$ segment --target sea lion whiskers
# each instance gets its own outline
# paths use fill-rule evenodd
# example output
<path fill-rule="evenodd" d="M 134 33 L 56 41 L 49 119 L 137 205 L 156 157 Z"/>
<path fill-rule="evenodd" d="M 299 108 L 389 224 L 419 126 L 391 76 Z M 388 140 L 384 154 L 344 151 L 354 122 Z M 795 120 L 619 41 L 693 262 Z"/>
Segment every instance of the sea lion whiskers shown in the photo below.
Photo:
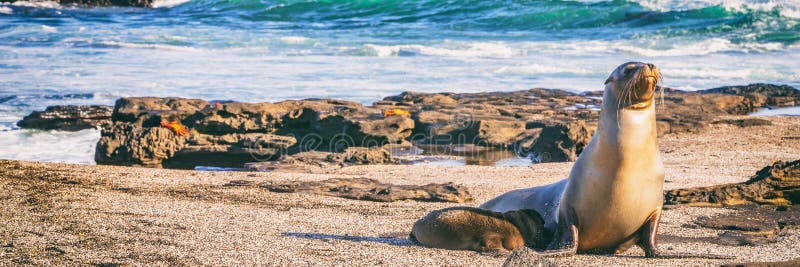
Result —
<path fill-rule="evenodd" d="M 621 88 L 619 94 L 616 113 L 617 119 L 617 124 L 618 128 L 621 128 L 619 117 L 624 107 L 633 106 L 635 98 L 637 100 L 641 99 L 637 90 L 636 91 L 637 86 L 649 86 L 646 79 L 650 76 L 645 74 L 644 67 L 648 65 L 638 63 L 642 65 L 630 65 L 634 63 L 628 63 L 620 66 L 612 75 L 615 76 L 619 76 L 614 80 L 621 79 L 625 79 L 625 76 L 630 76 Z M 636 66 L 635 73 L 627 74 L 627 70 L 632 66 Z M 656 72 L 651 69 L 650 72 L 652 73 Z"/>
<path fill-rule="evenodd" d="M 628 62 L 619 66 L 609 77 L 606 83 L 600 120 L 591 140 L 575 162 L 568 178 L 552 184 L 510 191 L 484 203 L 479 207 L 499 212 L 524 209 L 531 209 L 540 213 L 545 221 L 545 228 L 553 234 L 543 255 L 550 256 L 570 255 L 579 252 L 599 252 L 620 253 L 635 244 L 643 248 L 647 257 L 657 257 L 661 254 L 656 245 L 658 224 L 663 204 L 664 169 L 658 150 L 655 109 L 653 105 L 655 85 L 660 79 L 657 68 L 650 64 L 638 62 Z M 637 89 L 643 92 L 630 92 Z"/>
<path fill-rule="evenodd" d="M 633 104 L 633 99 L 641 99 L 644 95 L 640 96 L 638 90 L 634 90 L 639 86 L 647 86 L 647 91 L 641 92 L 644 94 L 650 91 L 648 78 L 652 77 L 657 80 L 658 79 L 657 74 L 654 70 L 645 64 L 641 66 L 637 66 L 637 70 L 633 73 L 626 83 L 625 86 L 625 91 L 631 92 L 632 91 L 634 98 L 628 98 L 629 102 L 628 105 Z M 649 69 L 646 74 L 645 66 Z"/>
<path fill-rule="evenodd" d="M 624 106 L 629 106 L 635 109 L 639 109 L 643 106 L 647 106 L 651 100 L 655 97 L 655 94 L 659 94 L 663 102 L 663 89 L 660 85 L 662 81 L 662 77 L 657 67 L 651 64 L 637 63 L 637 65 L 628 64 L 625 69 L 634 71 L 630 73 L 625 72 L 621 73 L 617 72 L 615 74 L 623 79 L 627 78 L 627 80 L 618 82 L 624 82 L 618 90 L 620 95 L 620 101 L 625 101 Z"/>

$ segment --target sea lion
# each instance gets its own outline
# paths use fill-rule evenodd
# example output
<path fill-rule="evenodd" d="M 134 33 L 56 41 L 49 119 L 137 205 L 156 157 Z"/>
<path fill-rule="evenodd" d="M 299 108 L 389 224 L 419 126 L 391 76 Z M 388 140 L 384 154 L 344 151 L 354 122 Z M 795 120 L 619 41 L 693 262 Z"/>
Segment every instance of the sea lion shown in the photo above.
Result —
<path fill-rule="evenodd" d="M 439 248 L 459 250 L 472 250 L 482 252 L 491 252 L 505 254 L 519 247 L 526 246 L 537 248 L 543 248 L 547 245 L 549 238 L 548 234 L 544 231 L 544 221 L 539 213 L 533 210 L 517 210 L 500 213 L 472 207 L 453 207 L 430 212 L 414 224 L 409 238 L 424 246 Z"/>
<path fill-rule="evenodd" d="M 656 242 L 656 236 L 663 200 L 664 170 L 657 143 L 655 107 L 656 86 L 661 77 L 658 68 L 652 64 L 637 62 L 628 62 L 617 67 L 606 80 L 599 124 L 591 140 L 573 166 L 568 178 L 553 184 L 507 192 L 479 206 L 497 212 L 524 209 L 534 209 L 544 216 L 546 230 L 553 231 L 553 238 L 545 253 L 552 255 L 569 255 L 581 251 L 621 253 L 635 244 L 643 248 L 647 257 L 655 257 L 659 255 Z"/>

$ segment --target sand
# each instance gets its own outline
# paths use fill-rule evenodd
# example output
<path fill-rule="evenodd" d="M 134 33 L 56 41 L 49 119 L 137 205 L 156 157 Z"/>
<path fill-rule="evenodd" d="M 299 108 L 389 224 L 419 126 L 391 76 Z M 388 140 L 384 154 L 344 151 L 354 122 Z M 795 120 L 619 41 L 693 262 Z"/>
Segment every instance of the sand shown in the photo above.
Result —
<path fill-rule="evenodd" d="M 279 266 L 334 265 L 361 266 L 498 266 L 506 258 L 467 251 L 457 251 L 427 248 L 414 245 L 406 238 L 413 223 L 429 211 L 457 205 L 476 206 L 493 197 L 509 190 L 554 182 L 566 176 L 572 163 L 545 163 L 524 167 L 376 165 L 346 167 L 322 174 L 267 172 L 211 172 L 10 161 L 0 161 L 0 265 L 77 265 L 81 264 L 164 265 L 275 265 Z M 742 181 L 775 160 L 794 160 L 800 158 L 800 117 L 770 117 L 774 125 L 743 128 L 729 125 L 715 125 L 699 134 L 672 134 L 659 139 L 666 168 L 666 189 L 709 185 Z M 775 242 L 754 246 L 726 246 L 713 244 L 702 238 L 713 238 L 722 232 L 710 229 L 682 227 L 699 216 L 730 212 L 723 208 L 678 207 L 664 211 L 660 229 L 661 248 L 669 252 L 708 253 L 733 256 L 736 260 L 680 259 L 646 259 L 640 249 L 634 248 L 621 255 L 580 255 L 552 260 L 563 266 L 703 266 L 742 261 L 782 261 L 800 257 L 800 230 L 790 230 Z M 382 203 L 294 193 L 273 193 L 257 187 L 222 187 L 231 180 L 271 181 L 328 179 L 336 177 L 367 177 L 394 184 L 417 184 L 454 182 L 466 185 L 476 200 L 464 204 L 405 201 Z"/>

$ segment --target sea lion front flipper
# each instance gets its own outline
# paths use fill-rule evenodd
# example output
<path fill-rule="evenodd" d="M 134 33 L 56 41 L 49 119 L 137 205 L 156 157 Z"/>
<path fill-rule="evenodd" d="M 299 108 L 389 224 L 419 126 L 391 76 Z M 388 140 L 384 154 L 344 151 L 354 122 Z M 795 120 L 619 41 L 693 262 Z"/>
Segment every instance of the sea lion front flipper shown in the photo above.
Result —
<path fill-rule="evenodd" d="M 540 255 L 547 257 L 557 257 L 574 255 L 577 253 L 578 243 L 578 237 L 577 218 L 573 210 L 570 208 L 566 210 L 566 214 L 559 213 L 559 221 L 552 239 L 546 251 L 539 252 Z"/>
<path fill-rule="evenodd" d="M 736 259 L 733 257 L 724 255 L 700 254 L 674 253 L 661 253 L 657 247 L 656 237 L 661 214 L 663 209 L 659 206 L 656 211 L 651 215 L 642 227 L 640 231 L 642 236 L 637 244 L 639 246 L 645 251 L 645 257 L 650 258 L 662 258 L 666 259 L 677 258 L 693 258 L 716 259 Z"/>
<path fill-rule="evenodd" d="M 651 258 L 655 258 L 658 254 L 657 241 L 656 242 L 658 227 L 662 210 L 662 207 L 658 207 L 650 216 L 645 222 L 640 231 L 641 232 L 641 236 L 638 241 L 637 245 L 641 247 L 645 252 L 645 257 Z"/>
<path fill-rule="evenodd" d="M 495 233 L 489 233 L 482 235 L 476 243 L 477 247 L 474 248 L 474 250 L 486 255 L 497 256 L 502 256 L 507 255 L 511 252 L 503 245 L 503 237 Z"/>

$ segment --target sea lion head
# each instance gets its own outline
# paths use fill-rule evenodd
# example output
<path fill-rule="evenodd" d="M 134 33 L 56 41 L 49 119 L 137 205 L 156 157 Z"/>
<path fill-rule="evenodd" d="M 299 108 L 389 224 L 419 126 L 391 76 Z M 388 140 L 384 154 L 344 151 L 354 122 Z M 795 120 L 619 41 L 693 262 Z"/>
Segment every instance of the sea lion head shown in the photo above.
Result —
<path fill-rule="evenodd" d="M 654 64 L 639 62 L 627 62 L 617 67 L 611 74 L 605 82 L 606 90 L 612 90 L 618 101 L 618 107 L 628 109 L 643 109 L 652 105 L 661 77 L 659 70 Z"/>

